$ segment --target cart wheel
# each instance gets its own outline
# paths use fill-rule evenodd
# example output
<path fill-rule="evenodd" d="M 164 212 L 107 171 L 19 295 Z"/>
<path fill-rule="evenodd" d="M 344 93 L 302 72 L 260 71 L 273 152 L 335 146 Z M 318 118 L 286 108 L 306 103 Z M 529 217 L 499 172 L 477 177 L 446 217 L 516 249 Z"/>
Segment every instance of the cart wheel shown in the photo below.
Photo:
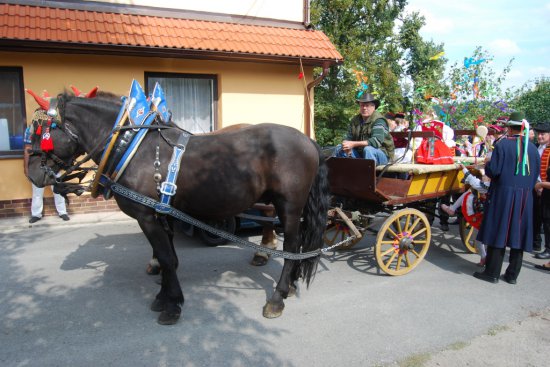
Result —
<path fill-rule="evenodd" d="M 348 226 L 344 223 L 337 222 L 329 225 L 325 231 L 323 237 L 324 242 L 327 246 L 331 246 L 343 240 L 352 235 L 351 231 Z M 342 250 L 349 249 L 359 242 L 360 242 L 361 238 L 357 238 L 350 241 L 345 244 L 340 246 L 336 248 Z"/>
<path fill-rule="evenodd" d="M 405 208 L 394 213 L 384 222 L 378 234 L 375 250 L 376 259 L 379 266 L 384 272 L 390 275 L 403 275 L 409 272 L 417 266 L 425 256 L 428 250 L 431 240 L 431 229 L 427 217 L 417 209 Z"/>
<path fill-rule="evenodd" d="M 459 224 L 459 229 L 460 235 L 462 242 L 467 250 L 471 253 L 477 253 L 476 243 L 476 239 L 478 230 L 469 223 L 462 217 Z"/>
<path fill-rule="evenodd" d="M 236 222 L 235 217 L 230 217 L 232 218 L 221 220 L 211 220 L 205 221 L 205 223 L 215 228 L 229 233 L 234 234 L 236 230 Z M 209 246 L 214 246 L 222 245 L 229 241 L 225 239 L 217 236 L 207 231 L 202 229 L 198 229 L 199 235 L 202 240 Z"/>

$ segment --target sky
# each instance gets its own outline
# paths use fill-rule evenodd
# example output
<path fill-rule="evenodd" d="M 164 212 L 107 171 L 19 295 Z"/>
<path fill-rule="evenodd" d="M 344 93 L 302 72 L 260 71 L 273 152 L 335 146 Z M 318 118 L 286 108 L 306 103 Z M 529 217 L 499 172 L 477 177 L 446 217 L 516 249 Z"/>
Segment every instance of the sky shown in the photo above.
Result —
<path fill-rule="evenodd" d="M 426 23 L 420 32 L 424 40 L 432 40 L 437 44 L 444 43 L 445 56 L 448 60 L 447 65 L 452 65 L 456 62 L 462 64 L 465 57 L 471 57 L 476 47 L 480 46 L 495 57 L 490 66 L 498 76 L 512 58 L 514 58 L 511 70 L 502 86 L 507 87 L 520 87 L 525 83 L 541 76 L 550 77 L 550 0 L 408 0 L 407 11 L 416 11 L 425 17 Z"/>

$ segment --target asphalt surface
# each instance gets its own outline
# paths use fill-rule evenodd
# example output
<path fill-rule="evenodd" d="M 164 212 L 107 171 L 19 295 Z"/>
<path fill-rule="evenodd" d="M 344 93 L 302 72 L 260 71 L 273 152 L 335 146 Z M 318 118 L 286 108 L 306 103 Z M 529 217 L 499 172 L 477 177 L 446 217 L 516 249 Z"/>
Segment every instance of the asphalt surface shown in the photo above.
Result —
<path fill-rule="evenodd" d="M 261 316 L 262 308 L 280 274 L 282 262 L 277 258 L 261 269 L 248 265 L 253 251 L 229 245 L 213 248 L 205 246 L 198 239 L 176 234 L 176 250 L 181 263 L 178 273 L 186 299 L 181 320 L 174 326 L 160 326 L 149 306 L 159 288 L 159 276 L 147 276 L 144 269 L 152 251 L 136 222 L 120 213 L 74 214 L 69 222 L 49 216 L 29 227 L 28 218 L 0 220 L 0 366 L 547 366 L 550 347 L 550 274 L 533 267 L 544 262 L 526 254 L 518 285 L 485 283 L 472 277 L 479 257 L 462 250 L 455 225 L 445 234 L 434 225 L 431 247 L 425 260 L 408 275 L 392 277 L 379 273 L 373 253 L 374 236 L 370 235 L 349 251 L 330 253 L 321 260 L 315 280 L 309 289 L 300 286 L 298 296 L 287 300 L 282 318 L 268 320 Z M 259 243 L 258 231 L 247 231 L 240 234 Z"/>

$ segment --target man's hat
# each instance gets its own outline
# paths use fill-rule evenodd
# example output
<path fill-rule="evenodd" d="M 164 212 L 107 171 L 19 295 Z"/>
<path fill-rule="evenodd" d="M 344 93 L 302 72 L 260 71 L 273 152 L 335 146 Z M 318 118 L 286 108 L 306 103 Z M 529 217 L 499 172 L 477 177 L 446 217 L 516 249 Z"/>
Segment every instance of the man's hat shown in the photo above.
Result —
<path fill-rule="evenodd" d="M 488 126 L 488 128 L 497 132 L 498 133 L 500 133 L 504 131 L 506 129 L 502 126 L 497 124 L 492 124 Z"/>
<path fill-rule="evenodd" d="M 395 117 L 395 114 L 390 112 L 388 112 L 385 114 L 385 118 L 387 119 L 391 119 L 392 121 Z"/>
<path fill-rule="evenodd" d="M 356 102 L 359 103 L 364 103 L 371 102 L 375 104 L 375 109 L 379 107 L 380 105 L 380 101 L 374 97 L 375 96 L 369 93 L 364 93 L 360 98 L 356 99 Z"/>
<path fill-rule="evenodd" d="M 524 118 L 525 120 L 525 115 L 523 112 L 517 111 L 511 113 L 509 118 L 507 122 L 503 123 L 507 126 L 521 126 L 523 123 Z"/>
<path fill-rule="evenodd" d="M 533 128 L 536 132 L 541 132 L 543 133 L 550 132 L 550 122 L 543 122 L 535 125 Z"/>

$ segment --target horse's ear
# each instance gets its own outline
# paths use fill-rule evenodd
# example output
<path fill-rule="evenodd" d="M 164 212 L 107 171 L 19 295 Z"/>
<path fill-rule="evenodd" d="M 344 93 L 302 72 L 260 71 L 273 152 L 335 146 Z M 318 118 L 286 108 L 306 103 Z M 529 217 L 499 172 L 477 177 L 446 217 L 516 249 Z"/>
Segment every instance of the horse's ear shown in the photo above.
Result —
<path fill-rule="evenodd" d="M 98 90 L 98 86 L 96 86 L 85 95 L 85 98 L 92 98 L 96 97 Z"/>
<path fill-rule="evenodd" d="M 70 87 L 73 91 L 75 95 L 75 96 L 79 97 L 83 94 L 82 93 L 79 89 L 72 85 Z"/>
<path fill-rule="evenodd" d="M 31 90 L 29 89 L 25 89 L 26 92 L 31 95 L 42 109 L 46 111 L 48 110 L 50 106 L 50 102 L 43 98 L 39 96 Z"/>

